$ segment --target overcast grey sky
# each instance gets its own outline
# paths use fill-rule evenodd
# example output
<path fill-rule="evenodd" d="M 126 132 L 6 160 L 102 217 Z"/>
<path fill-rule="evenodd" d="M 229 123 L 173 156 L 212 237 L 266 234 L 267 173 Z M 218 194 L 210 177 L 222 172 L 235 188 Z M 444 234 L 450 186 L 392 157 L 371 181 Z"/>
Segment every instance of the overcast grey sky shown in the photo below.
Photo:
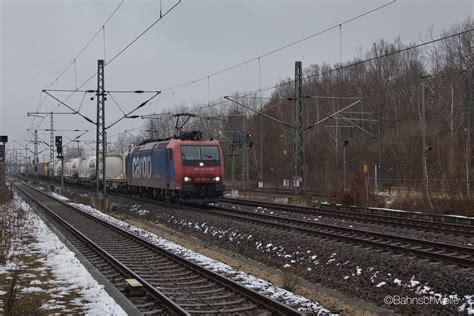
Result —
<path fill-rule="evenodd" d="M 389 0 L 341 1 L 275 1 L 212 1 L 184 0 L 174 10 L 105 69 L 106 90 L 132 89 L 161 90 L 202 77 L 260 55 L 294 41 L 332 26 L 391 1 Z M 31 125 L 36 126 L 42 120 L 27 118 L 26 113 L 37 109 L 42 89 L 55 80 L 118 5 L 121 0 L 93 1 L 44 1 L 0 0 L 1 55 L 0 114 L 0 134 L 8 134 L 11 142 L 31 138 L 26 129 Z M 301 60 L 304 65 L 338 62 L 341 54 L 343 62 L 351 60 L 360 50 L 364 51 L 381 38 L 392 40 L 399 35 L 404 43 L 417 42 L 430 26 L 434 27 L 435 33 L 467 18 L 473 11 L 473 0 L 418 1 L 400 0 L 390 5 L 342 27 L 342 52 L 339 44 L 340 32 L 336 29 L 261 59 L 260 68 L 261 88 L 274 85 L 278 80 L 294 76 L 294 61 Z M 126 1 L 105 27 L 105 58 L 110 58 L 159 17 L 160 1 Z M 240 91 L 259 89 L 258 62 L 254 62 L 211 78 L 194 84 L 175 94 L 174 105 L 183 102 L 187 104 L 207 103 L 209 90 L 211 100 Z M 75 76 L 79 85 L 96 71 L 97 59 L 104 57 L 103 34 L 100 34 L 77 60 L 75 73 L 73 66 L 58 80 L 59 89 L 75 89 Z M 68 115 L 55 118 L 55 129 L 94 129 L 91 124 L 77 116 Z M 123 96 L 119 95 L 114 97 L 126 112 L 145 100 L 143 95 Z M 140 113 L 160 112 L 173 107 L 173 98 L 169 97 L 149 104 Z M 125 129 L 138 128 L 143 120 L 123 120 L 108 133 L 112 136 Z M 86 98 L 81 109 L 82 113 L 95 119 L 96 103 Z M 120 117 L 120 110 L 108 99 L 107 104 L 107 122 Z M 58 104 L 53 99 L 43 96 L 39 111 L 50 111 Z M 67 103 L 77 108 L 83 95 L 77 93 Z M 166 10 L 175 2 L 162 0 L 162 9 Z M 84 89 L 96 89 L 95 77 Z M 92 131 L 82 139 L 93 139 L 96 134 Z M 40 136 L 49 141 L 48 132 L 40 132 Z M 49 128 L 49 118 L 39 128 Z M 73 137 L 78 134 L 62 132 L 66 136 Z M 67 111 L 63 106 L 58 110 Z"/>

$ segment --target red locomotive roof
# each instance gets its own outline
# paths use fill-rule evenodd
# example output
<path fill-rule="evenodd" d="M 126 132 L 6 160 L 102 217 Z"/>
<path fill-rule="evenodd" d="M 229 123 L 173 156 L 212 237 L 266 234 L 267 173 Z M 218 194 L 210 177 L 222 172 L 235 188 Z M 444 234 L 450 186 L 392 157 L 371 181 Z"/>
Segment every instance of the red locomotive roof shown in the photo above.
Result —
<path fill-rule="evenodd" d="M 169 145 L 167 146 L 168 148 L 173 147 L 176 145 L 215 145 L 219 146 L 219 141 L 215 140 L 198 140 L 200 141 L 192 140 L 185 140 L 175 139 L 171 139 Z"/>

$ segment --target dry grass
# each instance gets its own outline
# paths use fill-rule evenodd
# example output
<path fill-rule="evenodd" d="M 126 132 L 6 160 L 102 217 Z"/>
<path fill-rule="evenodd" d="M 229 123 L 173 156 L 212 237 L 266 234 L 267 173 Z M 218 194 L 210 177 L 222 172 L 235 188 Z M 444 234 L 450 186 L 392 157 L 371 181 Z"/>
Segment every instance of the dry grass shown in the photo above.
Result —
<path fill-rule="evenodd" d="M 13 197 L 12 189 L 8 186 L 4 184 L 0 184 L 0 205 L 6 204 L 7 203 L 11 201 Z"/>
<path fill-rule="evenodd" d="M 31 219 L 27 212 L 11 203 L 0 204 L 0 264 L 8 268 L 4 273 L 0 274 L 0 289 L 5 292 L 0 297 L 0 315 L 41 315 L 62 313 L 66 310 L 71 314 L 83 314 L 82 307 L 77 305 L 79 294 L 75 289 L 63 294 L 65 282 L 56 279 L 51 268 L 43 264 L 46 254 L 37 251 L 30 246 L 37 240 L 31 229 Z M 55 305 L 45 310 L 41 308 L 45 304 Z M 35 291 L 38 287 L 41 291 Z M 9 194 L 13 193 L 8 189 Z"/>
<path fill-rule="evenodd" d="M 296 288 L 299 284 L 299 280 L 295 275 L 288 271 L 284 271 L 283 275 L 282 276 L 282 284 L 281 286 L 282 288 L 291 292 L 295 292 Z"/>
<path fill-rule="evenodd" d="M 338 203 L 346 205 L 350 205 L 367 206 L 371 205 L 383 206 L 383 203 L 379 197 L 373 194 L 373 188 L 371 182 L 370 184 L 365 175 L 361 170 L 353 174 L 352 178 L 346 183 L 346 191 L 342 183 L 339 184 L 331 190 L 329 201 L 333 203 Z"/>
<path fill-rule="evenodd" d="M 432 194 L 431 201 L 433 205 L 433 209 L 431 209 L 429 202 L 422 192 L 416 191 L 401 193 L 397 194 L 394 200 L 388 205 L 383 198 L 373 194 L 373 187 L 369 185 L 363 173 L 360 171 L 354 174 L 351 180 L 347 184 L 345 192 L 342 184 L 332 189 L 330 196 L 329 201 L 333 203 L 338 203 L 346 205 L 352 205 L 378 207 L 387 207 L 409 211 L 444 214 L 460 215 L 467 216 L 474 216 L 474 198 L 469 199 L 466 195 L 454 190 L 441 193 Z"/>
<path fill-rule="evenodd" d="M 474 199 L 470 200 L 466 197 L 446 195 L 439 195 L 430 199 L 433 205 L 433 209 L 431 209 L 428 200 L 424 197 L 418 194 L 403 194 L 396 197 L 390 205 L 391 208 L 402 209 L 408 211 L 412 211 L 432 213 L 457 215 L 470 216 L 474 216 Z"/>

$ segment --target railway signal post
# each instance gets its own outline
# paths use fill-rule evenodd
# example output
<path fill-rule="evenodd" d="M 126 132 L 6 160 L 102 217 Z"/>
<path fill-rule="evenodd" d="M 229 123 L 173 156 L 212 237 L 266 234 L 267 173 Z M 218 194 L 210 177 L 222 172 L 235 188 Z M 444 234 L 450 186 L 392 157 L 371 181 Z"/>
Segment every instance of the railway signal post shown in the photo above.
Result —
<path fill-rule="evenodd" d="M 4 135 L 3 135 L 1 136 L 0 137 L 0 185 L 4 185 L 5 183 L 5 165 L 6 161 L 5 157 L 5 148 L 6 144 L 8 141 L 8 136 Z"/>
<path fill-rule="evenodd" d="M 57 158 L 60 159 L 61 163 L 61 183 L 60 194 L 63 194 L 64 182 L 64 160 L 63 151 L 62 136 L 56 136 L 55 138 L 55 142 L 57 154 Z"/>

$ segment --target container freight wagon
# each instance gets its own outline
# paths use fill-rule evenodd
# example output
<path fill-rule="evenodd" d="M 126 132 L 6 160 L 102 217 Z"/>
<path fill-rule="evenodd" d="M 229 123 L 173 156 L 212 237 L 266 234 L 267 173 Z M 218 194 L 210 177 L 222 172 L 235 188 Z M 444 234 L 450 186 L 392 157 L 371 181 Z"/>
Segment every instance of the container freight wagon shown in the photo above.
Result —
<path fill-rule="evenodd" d="M 127 158 L 127 179 L 129 190 L 149 194 L 162 199 L 173 200 L 208 200 L 222 196 L 224 190 L 223 181 L 223 157 L 218 141 L 213 140 L 205 141 L 171 139 L 166 141 L 156 142 L 150 142 L 133 148 Z"/>

